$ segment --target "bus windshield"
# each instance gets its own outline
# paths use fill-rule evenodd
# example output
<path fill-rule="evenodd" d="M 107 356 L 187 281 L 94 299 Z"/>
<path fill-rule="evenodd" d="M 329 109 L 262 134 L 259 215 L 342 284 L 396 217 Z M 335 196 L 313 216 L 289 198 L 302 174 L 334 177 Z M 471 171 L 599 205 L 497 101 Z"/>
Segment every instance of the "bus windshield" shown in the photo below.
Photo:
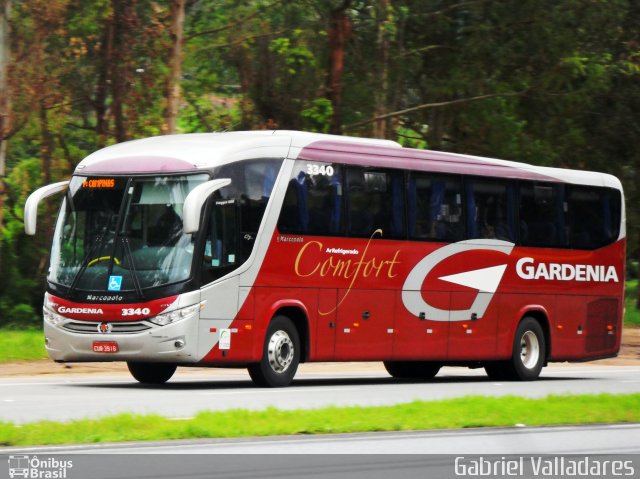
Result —
<path fill-rule="evenodd" d="M 194 175 L 141 177 L 73 177 L 62 205 L 53 239 L 49 281 L 76 290 L 102 292 L 134 291 L 141 295 L 142 290 L 187 280 L 190 276 L 194 245 L 192 234 L 184 234 L 182 227 L 182 209 L 185 198 L 194 187 L 210 178 L 206 173 Z"/>

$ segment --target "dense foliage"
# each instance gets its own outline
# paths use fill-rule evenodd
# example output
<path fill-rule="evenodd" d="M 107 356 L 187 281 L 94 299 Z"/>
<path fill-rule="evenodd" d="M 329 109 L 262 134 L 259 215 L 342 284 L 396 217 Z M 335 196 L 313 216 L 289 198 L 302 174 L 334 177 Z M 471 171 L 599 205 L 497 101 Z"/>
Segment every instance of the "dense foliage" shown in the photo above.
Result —
<path fill-rule="evenodd" d="M 293 2 L 278 0 L 0 0 L 0 77 L 0 176 L 0 324 L 37 322 L 48 260 L 47 255 L 56 204 L 45 206 L 37 238 L 25 238 L 21 216 L 25 197 L 38 186 L 67 177 L 86 154 L 107 144 L 161 133 L 268 128 L 284 128 L 391 138 L 409 146 L 462 152 L 545 165 L 607 171 L 619 176 L 626 186 L 630 258 L 639 258 L 640 215 L 640 83 L 640 3 L 630 0 L 303 0 Z"/>

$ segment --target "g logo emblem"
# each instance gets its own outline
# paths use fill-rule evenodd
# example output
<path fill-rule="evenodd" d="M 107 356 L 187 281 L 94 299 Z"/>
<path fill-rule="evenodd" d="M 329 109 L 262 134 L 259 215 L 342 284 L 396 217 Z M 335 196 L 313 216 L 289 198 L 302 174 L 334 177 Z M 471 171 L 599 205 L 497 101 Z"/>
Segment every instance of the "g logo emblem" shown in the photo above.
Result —
<path fill-rule="evenodd" d="M 444 310 L 432 306 L 423 299 L 421 292 L 422 284 L 431 270 L 442 261 L 459 253 L 476 250 L 498 251 L 507 255 L 511 254 L 514 244 L 499 240 L 469 240 L 451 244 L 437 250 L 423 258 L 408 275 L 402 289 L 402 298 L 405 308 L 417 317 L 424 312 L 426 319 L 437 321 L 468 321 L 472 313 L 476 314 L 478 319 L 482 318 L 488 307 L 507 267 L 506 264 L 440 277 L 440 280 L 469 287 L 479 291 L 471 307 L 466 310 Z"/>

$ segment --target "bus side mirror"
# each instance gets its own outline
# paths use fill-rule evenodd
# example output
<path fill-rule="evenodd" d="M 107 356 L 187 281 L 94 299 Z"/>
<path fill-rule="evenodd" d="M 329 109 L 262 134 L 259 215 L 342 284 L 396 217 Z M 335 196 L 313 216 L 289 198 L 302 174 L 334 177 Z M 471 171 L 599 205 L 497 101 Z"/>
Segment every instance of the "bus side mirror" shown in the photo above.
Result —
<path fill-rule="evenodd" d="M 70 181 L 67 180 L 42 187 L 31 194 L 26 201 L 24 211 L 24 223 L 25 233 L 28 235 L 35 235 L 36 230 L 38 205 L 40 201 L 50 196 L 66 189 Z"/>
<path fill-rule="evenodd" d="M 231 179 L 225 178 L 223 179 L 216 179 L 208 181 L 197 186 L 189 193 L 185 199 L 183 207 L 183 230 L 185 234 L 196 233 L 199 228 L 200 219 L 202 208 L 209 196 L 217 190 L 231 184 Z"/>

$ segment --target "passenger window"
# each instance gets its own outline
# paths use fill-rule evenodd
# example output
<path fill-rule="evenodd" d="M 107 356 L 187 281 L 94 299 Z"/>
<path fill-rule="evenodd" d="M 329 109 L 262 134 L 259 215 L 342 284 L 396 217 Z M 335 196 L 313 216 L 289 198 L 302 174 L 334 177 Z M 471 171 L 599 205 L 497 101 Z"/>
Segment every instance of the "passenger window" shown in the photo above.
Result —
<path fill-rule="evenodd" d="M 604 188 L 570 186 L 568 194 L 568 225 L 569 247 L 579 249 L 596 249 L 612 243 L 616 240 L 619 234 L 621 207 L 620 194 L 616 190 Z"/>
<path fill-rule="evenodd" d="M 565 214 L 565 205 L 563 197 L 563 190 L 560 185 L 532 182 L 524 183 L 520 185 L 519 215 L 520 219 L 520 243 L 526 246 L 543 247 L 566 247 Z"/>
<path fill-rule="evenodd" d="M 342 167 L 337 164 L 301 161 L 297 161 L 288 185 L 278 222 L 279 233 L 322 235 L 342 235 L 344 230 L 342 174 Z"/>
<path fill-rule="evenodd" d="M 515 213 L 513 208 L 514 186 L 504 181 L 493 180 L 480 178 L 467 178 L 465 182 L 466 188 L 465 202 L 467 222 L 467 237 L 471 239 L 481 238 L 496 239 L 513 242 L 515 238 Z"/>
<path fill-rule="evenodd" d="M 461 181 L 459 177 L 447 175 L 439 175 L 424 173 L 411 173 L 408 188 L 408 197 L 409 235 L 411 239 L 422 240 L 429 240 L 453 242 L 462 240 L 464 232 L 462 220 L 462 206 Z"/>
<path fill-rule="evenodd" d="M 356 237 L 370 237 L 378 229 L 382 230 L 382 238 L 388 238 L 401 239 L 406 237 L 404 216 L 404 176 L 402 171 L 396 170 L 383 170 L 354 167 L 347 167 L 347 172 L 349 235 Z"/>

